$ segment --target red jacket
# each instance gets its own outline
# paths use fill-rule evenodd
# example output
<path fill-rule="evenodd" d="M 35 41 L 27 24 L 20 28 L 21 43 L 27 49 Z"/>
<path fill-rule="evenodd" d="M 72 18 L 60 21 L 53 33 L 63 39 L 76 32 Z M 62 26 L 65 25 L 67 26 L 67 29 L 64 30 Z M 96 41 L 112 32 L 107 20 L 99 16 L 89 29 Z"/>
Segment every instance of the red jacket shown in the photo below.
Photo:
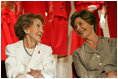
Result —
<path fill-rule="evenodd" d="M 110 37 L 115 38 L 117 38 L 117 1 L 108 1 L 108 24 L 110 33 Z"/>
<path fill-rule="evenodd" d="M 87 7 L 91 5 L 96 5 L 98 9 L 100 9 L 102 4 L 105 2 L 103 1 L 75 1 L 74 4 L 77 12 L 78 11 L 79 11 L 83 9 L 89 9 Z"/>
<path fill-rule="evenodd" d="M 15 15 L 14 15 L 13 11 L 11 11 L 6 7 L 4 7 L 3 11 L 1 13 L 1 53 L 2 57 L 1 55 L 2 59 L 0 60 L 5 60 L 6 59 L 5 52 L 5 48 L 7 44 L 11 44 L 18 41 L 18 39 L 15 34 L 14 27 L 14 25 L 16 21 Z"/>
<path fill-rule="evenodd" d="M 15 13 L 16 13 L 18 17 L 23 14 L 24 11 L 24 14 L 31 13 L 31 12 L 35 14 L 42 14 L 45 18 L 46 6 L 46 1 L 15 1 Z"/>
<path fill-rule="evenodd" d="M 70 11 L 71 6 L 70 8 L 70 2 L 68 1 L 47 1 L 47 9 L 48 17 L 56 16 L 61 17 L 68 19 Z"/>

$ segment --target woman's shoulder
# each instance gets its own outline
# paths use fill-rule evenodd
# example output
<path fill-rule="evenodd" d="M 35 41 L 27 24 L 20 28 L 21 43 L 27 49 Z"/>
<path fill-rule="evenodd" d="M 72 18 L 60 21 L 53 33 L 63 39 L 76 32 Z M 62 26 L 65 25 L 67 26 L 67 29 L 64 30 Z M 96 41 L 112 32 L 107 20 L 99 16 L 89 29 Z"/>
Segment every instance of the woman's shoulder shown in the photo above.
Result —
<path fill-rule="evenodd" d="M 15 47 L 20 46 L 23 42 L 24 41 L 20 40 L 14 43 L 10 44 L 7 45 L 7 47 L 11 46 L 9 47 Z"/>
<path fill-rule="evenodd" d="M 104 37 L 99 36 L 100 39 L 109 40 L 113 40 L 117 41 L 117 38 L 116 38 Z"/>
<path fill-rule="evenodd" d="M 75 54 L 79 53 L 80 55 L 81 51 L 85 50 L 82 48 L 84 48 L 84 44 L 86 43 L 83 43 L 80 47 L 73 51 L 73 54 Z"/>
<path fill-rule="evenodd" d="M 117 42 L 117 38 L 113 38 L 107 37 L 100 37 L 101 40 L 104 40 L 108 42 L 108 43 L 112 43 L 115 42 L 116 43 Z"/>
<path fill-rule="evenodd" d="M 101 40 L 105 43 L 103 44 L 108 44 L 110 46 L 116 46 L 117 44 L 117 38 L 104 37 L 100 37 L 100 41 Z"/>
<path fill-rule="evenodd" d="M 50 48 L 52 47 L 41 43 L 38 43 L 38 47 L 39 46 L 43 48 Z"/>
<path fill-rule="evenodd" d="M 49 52 L 47 53 L 52 53 L 52 49 L 51 46 L 46 45 L 41 43 L 38 43 L 38 47 L 40 51 L 41 50 L 46 53 Z"/>

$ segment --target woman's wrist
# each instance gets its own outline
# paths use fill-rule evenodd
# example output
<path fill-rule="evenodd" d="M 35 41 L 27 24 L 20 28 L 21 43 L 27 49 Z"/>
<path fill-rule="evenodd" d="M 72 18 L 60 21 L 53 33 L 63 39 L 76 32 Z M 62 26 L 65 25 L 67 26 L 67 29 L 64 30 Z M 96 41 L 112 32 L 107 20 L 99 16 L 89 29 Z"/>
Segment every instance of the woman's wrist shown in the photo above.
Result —
<path fill-rule="evenodd" d="M 27 77 L 25 78 L 34 78 L 32 75 L 28 74 L 23 74 Z"/>

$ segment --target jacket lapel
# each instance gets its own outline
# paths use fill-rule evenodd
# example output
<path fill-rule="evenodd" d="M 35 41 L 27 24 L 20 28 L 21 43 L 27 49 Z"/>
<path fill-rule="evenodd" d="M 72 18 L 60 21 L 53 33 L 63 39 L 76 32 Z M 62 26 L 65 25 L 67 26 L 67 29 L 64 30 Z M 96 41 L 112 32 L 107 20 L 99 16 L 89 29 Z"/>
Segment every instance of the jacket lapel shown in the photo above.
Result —
<path fill-rule="evenodd" d="M 18 57 L 21 57 L 19 58 L 22 62 L 22 58 L 23 59 L 25 55 L 25 51 L 23 47 L 23 41 L 21 39 L 21 42 L 20 40 L 16 46 L 17 50 L 16 48 L 16 53 Z"/>
<path fill-rule="evenodd" d="M 37 64 L 42 60 L 38 59 L 42 56 L 39 55 L 41 54 L 37 52 L 40 50 L 40 44 L 37 44 L 34 50 L 33 54 L 29 63 L 27 67 L 27 71 L 30 71 L 30 68 L 34 68 L 36 65 Z M 38 61 L 38 62 L 37 63 L 37 61 Z"/>

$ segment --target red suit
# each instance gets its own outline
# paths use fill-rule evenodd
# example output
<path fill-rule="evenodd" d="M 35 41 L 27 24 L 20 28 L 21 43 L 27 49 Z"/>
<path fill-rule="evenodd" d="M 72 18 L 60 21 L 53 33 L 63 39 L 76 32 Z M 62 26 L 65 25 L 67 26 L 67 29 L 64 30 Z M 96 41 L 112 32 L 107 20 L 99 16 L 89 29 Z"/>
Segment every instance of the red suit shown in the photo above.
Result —
<path fill-rule="evenodd" d="M 24 14 L 28 14 L 28 13 L 40 14 L 43 15 L 45 17 L 45 12 L 46 12 L 46 5 L 45 5 L 45 1 L 15 1 L 15 14 L 17 14 L 17 17 L 18 17 L 23 14 L 24 11 Z M 20 14 L 19 14 L 20 13 Z M 19 15 L 18 14 L 19 14 Z"/>
<path fill-rule="evenodd" d="M 110 35 L 110 37 L 115 38 L 117 38 L 117 1 L 108 1 L 108 23 Z"/>
<path fill-rule="evenodd" d="M 49 20 L 48 25 L 49 25 L 48 28 L 48 40 L 49 44 L 52 48 L 53 50 L 53 54 L 62 55 L 67 55 L 68 35 L 68 14 L 70 9 L 69 5 L 68 12 L 67 9 L 67 4 L 71 3 L 67 1 L 68 2 L 64 1 L 48 1 L 47 3 L 48 11 L 47 9 L 48 17 L 48 22 Z"/>
<path fill-rule="evenodd" d="M 18 41 L 18 39 L 15 34 L 14 27 L 15 22 L 16 24 L 16 19 L 14 14 L 13 11 L 9 11 L 11 10 L 6 7 L 4 7 L 3 11 L 1 13 L 1 60 L 5 60 L 6 58 L 5 53 L 5 49 L 6 45 L 14 43 Z"/>
<path fill-rule="evenodd" d="M 74 3 L 76 11 L 77 12 L 78 12 L 84 9 L 88 9 L 88 6 L 92 5 L 96 5 L 98 9 L 102 7 L 100 6 L 105 2 L 103 1 L 75 1 Z M 72 55 L 72 52 L 83 44 L 84 41 L 81 37 L 80 38 L 74 30 L 72 30 L 72 37 L 71 46 L 70 55 Z M 102 35 L 102 31 L 99 24 L 99 19 L 98 14 L 96 9 L 95 11 L 93 11 L 94 14 L 96 18 L 97 22 L 97 35 L 103 36 Z"/>

